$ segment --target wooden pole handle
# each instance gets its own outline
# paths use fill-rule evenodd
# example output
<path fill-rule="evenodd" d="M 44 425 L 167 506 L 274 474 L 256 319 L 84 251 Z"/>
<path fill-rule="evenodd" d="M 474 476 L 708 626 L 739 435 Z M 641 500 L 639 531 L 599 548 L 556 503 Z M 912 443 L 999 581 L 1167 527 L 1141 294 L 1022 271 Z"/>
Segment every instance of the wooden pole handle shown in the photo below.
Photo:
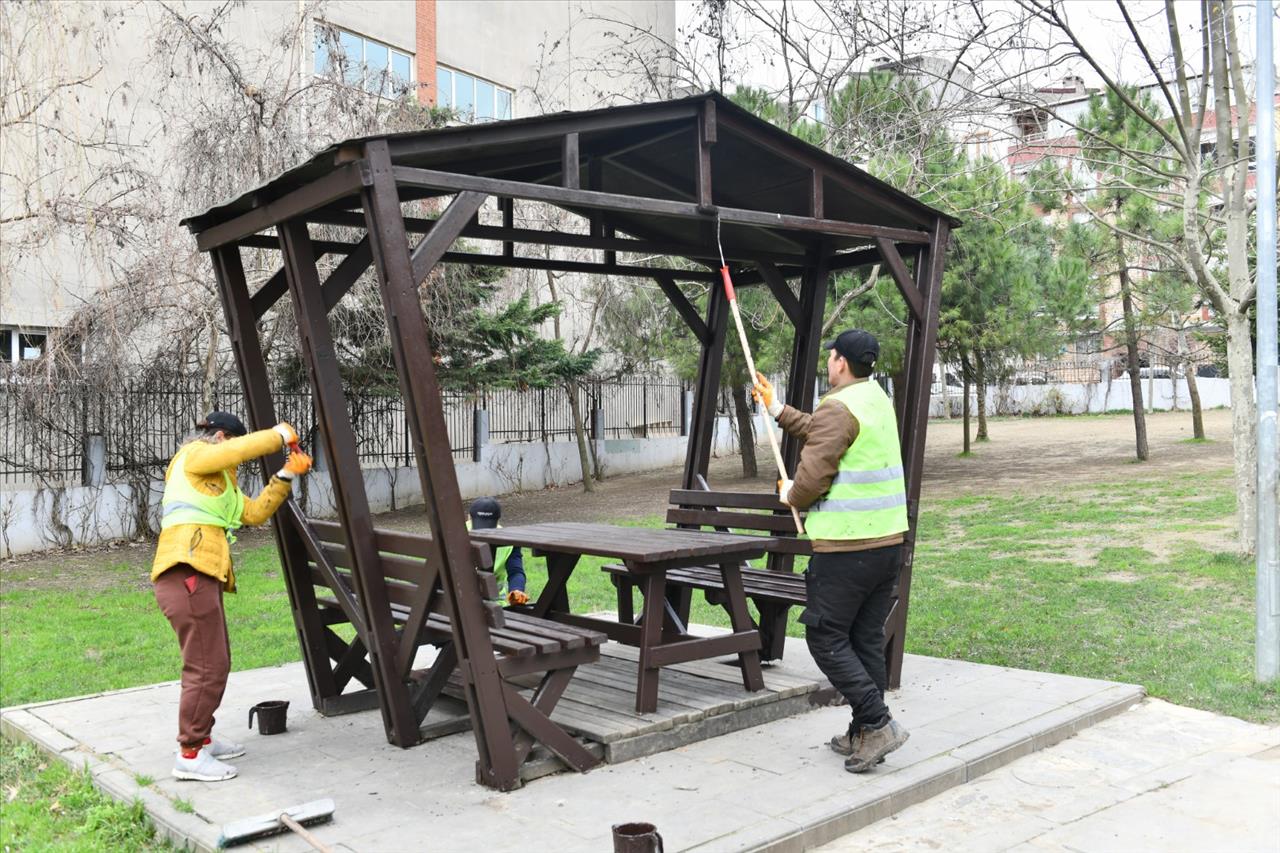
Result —
<path fill-rule="evenodd" d="M 753 381 L 756 374 L 754 362 L 741 317 L 739 307 L 736 299 L 730 299 L 730 304 L 740 342 L 747 364 L 749 378 Z M 766 418 L 765 429 L 777 468 L 783 477 L 788 476 L 786 471 L 778 442 L 772 426 Z M 805 535 L 805 530 L 797 509 L 790 507 L 798 535 Z"/>
<path fill-rule="evenodd" d="M 286 813 L 279 814 L 279 821 L 299 836 L 313 847 L 313 848 L 321 853 L 334 853 L 333 849 L 322 843 L 319 839 Z"/>

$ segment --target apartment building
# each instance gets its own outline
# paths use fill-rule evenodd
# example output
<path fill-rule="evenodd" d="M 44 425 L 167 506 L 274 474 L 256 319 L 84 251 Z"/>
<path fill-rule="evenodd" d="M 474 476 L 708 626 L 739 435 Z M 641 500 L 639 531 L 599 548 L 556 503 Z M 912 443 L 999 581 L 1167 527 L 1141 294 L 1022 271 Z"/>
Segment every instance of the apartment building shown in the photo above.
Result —
<path fill-rule="evenodd" d="M 54 4 L 30 2 L 8 6 L 5 36 L 10 79 L 26 89 L 25 104 L 36 105 L 49 90 L 61 99 L 58 110 L 38 114 L 40 122 L 5 121 L 0 154 L 9 165 L 0 173 L 0 363 L 39 358 L 48 334 L 62 326 L 103 282 L 101 272 L 113 259 L 88 255 L 74 228 L 47 237 L 35 233 L 38 223 L 73 194 L 66 190 L 103 180 L 105 156 L 93 147 L 100 134 L 108 134 L 135 160 L 163 164 L 174 137 L 155 105 L 158 98 L 181 99 L 183 87 L 156 77 L 185 71 L 163 65 L 164 27 L 186 26 L 196 38 L 204 28 L 233 45 L 244 62 L 270 55 L 279 59 L 272 75 L 324 76 L 384 98 L 409 97 L 455 110 L 461 121 L 484 122 L 631 100 L 625 81 L 607 72 L 607 57 L 619 30 L 647 31 L 670 43 L 675 40 L 676 0 L 324 0 L 320 2 L 253 0 L 241 5 L 212 0 L 183 0 L 168 4 L 69 0 Z M 89 145 L 69 146 L 57 136 L 68 129 Z M 73 210 L 84 228 L 93 228 L 91 210 Z M 10 115 L 21 116 L 25 102 L 18 98 Z M 16 181 L 12 171 L 41 177 Z"/>

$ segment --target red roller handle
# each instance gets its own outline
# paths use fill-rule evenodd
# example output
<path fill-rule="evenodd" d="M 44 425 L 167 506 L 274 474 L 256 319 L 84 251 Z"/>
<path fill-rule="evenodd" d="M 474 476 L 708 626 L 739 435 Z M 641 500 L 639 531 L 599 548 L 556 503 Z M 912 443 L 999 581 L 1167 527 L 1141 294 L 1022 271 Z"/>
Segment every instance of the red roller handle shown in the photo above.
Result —
<path fill-rule="evenodd" d="M 720 272 L 724 288 L 727 298 L 731 301 L 735 300 L 736 296 L 731 279 L 729 268 L 726 266 L 721 266 Z"/>

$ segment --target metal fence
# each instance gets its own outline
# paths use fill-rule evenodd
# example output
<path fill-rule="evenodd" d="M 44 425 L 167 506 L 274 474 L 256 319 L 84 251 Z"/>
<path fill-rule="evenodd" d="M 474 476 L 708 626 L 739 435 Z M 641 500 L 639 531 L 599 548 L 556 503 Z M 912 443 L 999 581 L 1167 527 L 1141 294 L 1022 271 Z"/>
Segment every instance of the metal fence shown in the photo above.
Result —
<path fill-rule="evenodd" d="M 0 378 L 0 483 L 37 482 L 74 482 L 81 476 L 86 438 L 95 434 L 105 436 L 108 478 L 158 477 L 202 411 L 205 394 L 202 381 L 190 377 L 154 376 L 106 386 L 90 382 L 72 382 L 33 392 L 21 377 Z M 473 453 L 475 413 L 482 408 L 489 412 L 489 441 L 493 443 L 570 440 L 574 433 L 572 413 L 565 390 L 558 388 L 519 390 L 493 390 L 475 393 L 445 392 L 442 402 L 450 446 L 455 459 L 470 459 Z M 637 378 L 624 381 L 584 383 L 578 394 L 584 425 L 590 430 L 593 409 L 602 410 L 605 438 L 679 435 L 683 384 L 670 378 Z M 399 396 L 362 394 L 348 388 L 347 400 L 362 467 L 409 467 L 415 463 L 403 402 Z M 310 391 L 276 391 L 273 395 L 277 416 L 293 424 L 309 445 L 316 444 L 315 418 Z M 247 409 L 238 381 L 221 379 L 212 386 L 210 408 L 243 413 Z"/>

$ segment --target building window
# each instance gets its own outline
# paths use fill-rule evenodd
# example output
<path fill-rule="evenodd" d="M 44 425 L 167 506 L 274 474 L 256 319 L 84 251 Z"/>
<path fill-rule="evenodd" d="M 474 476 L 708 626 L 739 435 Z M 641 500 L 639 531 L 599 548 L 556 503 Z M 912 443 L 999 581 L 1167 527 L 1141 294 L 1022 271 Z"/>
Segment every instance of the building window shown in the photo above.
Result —
<path fill-rule="evenodd" d="M 1050 117 L 1046 110 L 1033 109 L 1014 115 L 1020 137 L 1027 140 L 1043 139 L 1049 124 Z"/>
<path fill-rule="evenodd" d="M 327 24 L 317 24 L 314 67 L 316 75 L 328 77 L 383 97 L 398 98 L 413 90 L 413 57 L 388 45 Z"/>
<path fill-rule="evenodd" d="M 0 329 L 0 363 L 9 364 L 15 364 L 19 362 L 38 359 L 42 355 L 47 339 L 47 334 L 42 332 L 23 332 L 17 329 Z"/>
<path fill-rule="evenodd" d="M 437 65 L 437 106 L 453 109 L 463 121 L 485 121 L 510 119 L 512 115 L 512 104 L 513 92 L 489 81 L 481 79 L 457 70 Z"/>

